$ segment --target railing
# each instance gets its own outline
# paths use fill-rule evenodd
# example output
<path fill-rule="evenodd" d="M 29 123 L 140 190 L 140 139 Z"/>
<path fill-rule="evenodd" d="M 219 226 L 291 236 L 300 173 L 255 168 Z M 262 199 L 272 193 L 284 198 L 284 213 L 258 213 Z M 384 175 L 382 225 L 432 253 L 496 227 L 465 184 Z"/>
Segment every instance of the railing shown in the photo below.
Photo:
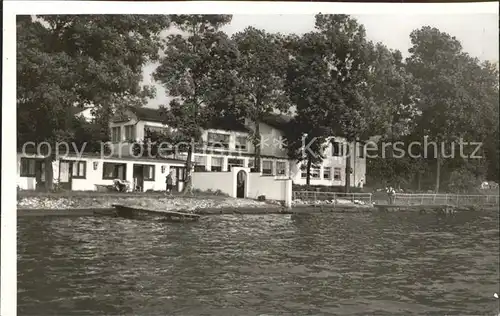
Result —
<path fill-rule="evenodd" d="M 333 204 L 352 203 L 357 203 L 361 202 L 364 204 L 372 204 L 372 193 L 342 193 L 332 192 L 310 191 L 293 191 L 292 196 L 294 201 L 300 200 L 304 202 L 309 202 L 314 203 L 318 201 L 323 202 L 329 201 Z"/>
<path fill-rule="evenodd" d="M 396 193 L 394 197 L 394 204 L 405 205 L 445 205 L 476 206 L 480 205 L 489 206 L 499 206 L 499 195 L 467 195 L 445 194 L 412 194 Z"/>

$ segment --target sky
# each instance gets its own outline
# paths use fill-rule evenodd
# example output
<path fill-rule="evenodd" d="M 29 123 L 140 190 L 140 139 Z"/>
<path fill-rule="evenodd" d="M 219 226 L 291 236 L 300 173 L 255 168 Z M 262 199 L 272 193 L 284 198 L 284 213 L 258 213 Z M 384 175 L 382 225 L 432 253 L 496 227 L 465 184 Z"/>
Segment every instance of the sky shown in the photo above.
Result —
<path fill-rule="evenodd" d="M 499 62 L 499 19 L 497 14 L 439 14 L 419 15 L 373 14 L 357 15 L 351 15 L 365 26 L 367 38 L 375 42 L 381 42 L 390 48 L 400 50 L 404 56 L 408 57 L 408 50 L 411 46 L 409 35 L 415 29 L 425 26 L 432 26 L 457 38 L 462 44 L 464 51 L 477 58 L 494 62 Z M 223 28 L 226 34 L 231 35 L 251 26 L 271 32 L 302 34 L 314 30 L 314 15 L 302 15 L 280 14 L 266 15 L 234 15 L 231 23 Z M 157 90 L 156 98 L 150 100 L 147 107 L 157 107 L 161 104 L 165 104 L 169 102 L 164 89 L 153 81 L 150 75 L 157 66 L 152 64 L 146 66 L 144 70 L 145 83 L 154 85 Z"/>

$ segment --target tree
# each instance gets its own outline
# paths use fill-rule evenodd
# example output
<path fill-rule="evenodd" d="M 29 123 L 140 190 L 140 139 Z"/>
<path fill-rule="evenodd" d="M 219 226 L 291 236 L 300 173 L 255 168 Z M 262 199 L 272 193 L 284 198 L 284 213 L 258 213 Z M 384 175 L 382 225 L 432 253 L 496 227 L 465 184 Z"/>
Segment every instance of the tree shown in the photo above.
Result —
<path fill-rule="evenodd" d="M 326 53 L 323 37 L 317 33 L 312 32 L 305 34 L 299 38 L 291 36 L 287 40 L 287 48 L 291 57 L 288 65 L 286 81 L 286 90 L 291 102 L 295 106 L 296 114 L 293 120 L 289 123 L 286 133 L 288 156 L 298 162 L 306 161 L 306 184 L 310 185 L 310 173 L 312 165 L 321 163 L 323 159 L 329 122 L 325 119 L 333 96 L 336 96 L 336 90 L 324 77 L 327 71 L 324 61 Z M 342 102 L 338 98 L 336 102 Z"/>
<path fill-rule="evenodd" d="M 398 187 L 402 184 L 408 184 L 414 172 L 419 172 L 415 167 L 419 165 L 414 158 L 409 157 L 409 152 L 400 158 L 399 153 L 395 158 L 393 147 L 399 142 L 403 142 L 407 148 L 411 141 L 409 137 L 415 129 L 415 119 L 420 114 L 416 105 L 419 95 L 419 90 L 412 76 L 407 70 L 402 58 L 401 52 L 389 50 L 385 45 L 378 43 L 373 50 L 373 57 L 367 82 L 370 93 L 376 106 L 371 109 L 370 124 L 372 133 L 382 136 L 379 143 L 387 143 L 392 145 L 388 147 L 388 152 L 379 151 L 377 158 L 369 158 L 370 168 L 367 168 L 372 176 L 383 182 L 389 182 Z"/>
<path fill-rule="evenodd" d="M 72 107 L 94 106 L 96 112 L 109 113 L 110 105 L 120 106 L 129 102 L 141 104 L 155 91 L 141 86 L 142 76 L 142 66 L 148 62 L 157 58 L 160 45 L 159 33 L 170 25 L 167 16 L 130 15 L 51 15 L 49 16 L 19 16 L 17 20 L 17 100 L 18 122 L 18 145 L 30 141 L 37 143 L 43 142 L 70 141 L 74 136 L 72 121 L 68 117 Z M 52 163 L 54 155 L 46 155 L 46 188 L 51 189 L 53 184 Z M 107 115 L 97 115 L 105 119 Z"/>
<path fill-rule="evenodd" d="M 240 109 L 238 113 L 250 120 L 255 125 L 251 139 L 255 149 L 255 167 L 257 171 L 261 170 L 260 158 L 261 154 L 261 145 L 260 124 L 265 116 L 277 110 L 286 112 L 289 108 L 284 86 L 285 82 L 284 76 L 289 58 L 288 52 L 284 47 L 284 38 L 278 34 L 272 34 L 248 26 L 244 31 L 234 34 L 232 38 L 236 45 L 239 54 L 235 69 L 232 73 L 233 80 L 231 93 L 237 93 L 233 104 Z"/>
<path fill-rule="evenodd" d="M 346 153 L 346 178 L 345 189 L 348 193 L 350 189 L 351 159 L 351 144 L 358 141 L 368 138 L 370 131 L 370 116 L 377 104 L 371 99 L 367 82 L 372 61 L 373 44 L 366 40 L 364 27 L 355 20 L 347 15 L 336 14 L 332 15 L 317 14 L 315 28 L 322 35 L 327 52 L 324 61 L 326 65 L 326 74 L 320 77 L 325 81 L 325 86 L 330 85 L 336 89 L 326 96 L 330 105 L 327 118 L 330 122 L 330 130 L 333 135 L 347 139 Z"/>
<path fill-rule="evenodd" d="M 417 104 L 422 114 L 417 121 L 417 134 L 421 137 L 428 136 L 430 140 L 437 142 L 439 147 L 434 156 L 436 168 L 435 177 L 435 191 L 439 192 L 441 180 L 441 168 L 444 162 L 442 157 L 441 146 L 448 148 L 462 140 L 477 141 L 478 137 L 484 138 L 484 124 L 480 114 L 484 108 L 485 92 L 489 99 L 494 99 L 494 95 L 488 94 L 485 90 L 498 91 L 498 84 L 491 85 L 494 76 L 487 80 L 477 60 L 462 52 L 461 43 L 455 38 L 434 28 L 427 26 L 416 30 L 410 34 L 412 46 L 409 51 L 411 55 L 407 60 L 408 68 L 420 87 L 421 91 L 421 98 Z M 491 82 L 487 88 L 483 85 L 487 82 Z M 489 115 L 493 111 L 487 111 Z"/>
<path fill-rule="evenodd" d="M 192 145 L 187 147 L 186 176 L 186 184 L 183 191 L 190 194 L 192 188 L 191 179 L 193 144 L 201 139 L 202 128 L 214 117 L 215 113 L 213 106 L 217 102 L 223 102 L 227 96 L 223 93 L 228 72 L 231 67 L 228 67 L 237 56 L 237 52 L 225 34 L 218 29 L 231 21 L 232 15 L 175 15 L 171 17 L 173 25 L 183 34 L 173 34 L 168 36 L 166 40 L 166 46 L 159 66 L 153 74 L 154 79 L 162 84 L 166 89 L 169 95 L 175 97 L 164 111 L 164 122 L 186 137 Z"/>

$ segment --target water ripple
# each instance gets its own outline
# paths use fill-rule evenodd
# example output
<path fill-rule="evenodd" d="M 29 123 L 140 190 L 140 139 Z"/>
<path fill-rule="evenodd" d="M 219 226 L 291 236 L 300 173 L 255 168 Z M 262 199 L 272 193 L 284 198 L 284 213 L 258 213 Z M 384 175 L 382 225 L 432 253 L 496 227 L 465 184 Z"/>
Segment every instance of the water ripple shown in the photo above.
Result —
<path fill-rule="evenodd" d="M 18 315 L 327 315 L 497 315 L 499 301 L 493 298 L 493 293 L 498 293 L 499 232 L 494 213 L 464 213 L 449 217 L 415 214 L 331 214 L 308 216 L 255 215 L 251 216 L 227 215 L 203 218 L 199 223 L 177 224 L 109 218 L 23 218 L 18 221 Z"/>

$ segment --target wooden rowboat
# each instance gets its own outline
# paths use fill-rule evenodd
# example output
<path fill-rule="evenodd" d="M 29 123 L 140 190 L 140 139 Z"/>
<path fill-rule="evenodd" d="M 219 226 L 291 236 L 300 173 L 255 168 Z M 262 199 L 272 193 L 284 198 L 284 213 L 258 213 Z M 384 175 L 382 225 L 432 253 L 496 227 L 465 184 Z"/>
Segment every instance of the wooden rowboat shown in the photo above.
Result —
<path fill-rule="evenodd" d="M 178 222 L 195 221 L 199 219 L 201 215 L 191 213 L 163 210 L 154 210 L 135 207 L 128 206 L 117 204 L 111 205 L 115 208 L 118 216 L 127 218 L 136 219 L 155 219 L 169 221 Z"/>

